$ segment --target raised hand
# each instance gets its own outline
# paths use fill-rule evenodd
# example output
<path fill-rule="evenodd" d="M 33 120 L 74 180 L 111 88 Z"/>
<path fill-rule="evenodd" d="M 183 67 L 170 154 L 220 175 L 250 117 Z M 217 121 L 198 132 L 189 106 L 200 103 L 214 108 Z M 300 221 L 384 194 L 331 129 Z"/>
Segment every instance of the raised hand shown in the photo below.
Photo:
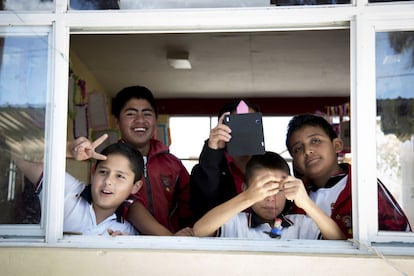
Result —
<path fill-rule="evenodd" d="M 94 150 L 99 146 L 108 138 L 108 134 L 104 134 L 93 142 L 89 141 L 86 137 L 80 137 L 76 139 L 76 140 L 72 142 L 68 142 L 67 147 L 67 157 L 72 158 L 76 160 L 86 160 L 92 158 L 102 160 L 106 160 L 106 156 L 98 153 Z"/>
<path fill-rule="evenodd" d="M 231 113 L 227 112 L 220 117 L 220 118 L 218 123 L 216 127 L 210 130 L 210 133 L 208 142 L 208 146 L 213 149 L 221 149 L 225 147 L 225 143 L 230 141 L 231 137 L 230 132 L 231 134 L 231 130 L 227 125 L 223 124 L 224 118 L 224 116 L 228 115 Z"/>
<path fill-rule="evenodd" d="M 251 179 L 247 189 L 245 192 L 248 198 L 252 200 L 253 204 L 262 200 L 270 196 L 277 194 L 280 190 L 281 185 L 280 184 L 283 180 L 283 178 L 277 177 L 271 172 L 264 169 L 259 169 L 260 171 L 254 175 Z"/>
<path fill-rule="evenodd" d="M 282 184 L 285 194 L 286 199 L 293 201 L 295 201 L 296 206 L 300 208 L 305 209 L 309 203 L 309 201 L 312 201 L 309 197 L 307 192 L 302 181 L 302 180 L 299 179 L 292 176 L 290 176 L 283 180 Z"/>

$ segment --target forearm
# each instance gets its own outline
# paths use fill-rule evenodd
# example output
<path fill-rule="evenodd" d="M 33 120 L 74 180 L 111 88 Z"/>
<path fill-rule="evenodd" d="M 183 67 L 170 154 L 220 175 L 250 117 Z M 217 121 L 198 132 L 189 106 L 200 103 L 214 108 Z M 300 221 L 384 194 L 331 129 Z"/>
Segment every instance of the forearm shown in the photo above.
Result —
<path fill-rule="evenodd" d="M 39 180 L 42 174 L 44 166 L 44 164 L 40 162 L 35 163 L 21 159 L 16 159 L 14 160 L 17 166 L 22 172 L 29 180 L 29 181 L 35 185 Z"/>
<path fill-rule="evenodd" d="M 193 230 L 194 236 L 213 236 L 216 231 L 229 220 L 240 212 L 251 206 L 254 202 L 246 197 L 246 193 L 241 193 L 230 200 L 212 209 L 199 220 L 194 224 Z"/>
<path fill-rule="evenodd" d="M 309 217 L 311 217 L 318 227 L 319 228 L 324 239 L 329 240 L 341 240 L 346 239 L 344 234 L 334 220 L 331 218 L 324 212 L 311 200 L 304 209 Z"/>
<path fill-rule="evenodd" d="M 169 236 L 174 235 L 169 230 L 158 222 L 142 204 L 141 202 L 135 201 L 130 207 L 128 213 L 128 221 L 133 224 L 136 229 L 142 234 L 146 235 Z"/>
<path fill-rule="evenodd" d="M 224 157 L 224 150 L 214 150 L 209 148 L 205 145 L 202 152 L 200 155 L 199 165 L 198 163 L 194 168 L 191 174 L 191 179 L 192 185 L 197 187 L 206 197 L 215 197 L 218 190 L 220 186 L 221 180 L 221 175 L 222 171 L 221 164 Z"/>

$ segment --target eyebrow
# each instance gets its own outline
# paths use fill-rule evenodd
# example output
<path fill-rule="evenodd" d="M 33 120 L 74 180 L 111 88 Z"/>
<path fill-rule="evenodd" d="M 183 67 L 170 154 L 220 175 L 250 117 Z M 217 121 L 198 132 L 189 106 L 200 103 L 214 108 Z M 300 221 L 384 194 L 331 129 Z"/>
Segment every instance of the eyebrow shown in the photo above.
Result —
<path fill-rule="evenodd" d="M 107 169 L 111 171 L 115 171 L 117 173 L 128 175 L 129 175 L 127 171 L 119 170 L 113 170 L 107 166 L 103 165 L 99 165 L 97 169 Z"/>
<path fill-rule="evenodd" d="M 318 136 L 324 136 L 323 134 L 316 132 L 318 133 L 313 133 L 305 137 L 308 138 L 312 138 Z M 294 143 L 289 147 L 292 148 L 298 144 L 302 144 L 302 142 L 300 141 L 298 141 Z"/>
<path fill-rule="evenodd" d="M 132 111 L 139 112 L 140 110 L 136 108 L 132 107 L 130 107 L 126 109 L 122 112 Z M 147 111 L 154 112 L 152 108 L 146 107 L 148 108 L 144 108 L 140 111 L 144 112 Z"/>

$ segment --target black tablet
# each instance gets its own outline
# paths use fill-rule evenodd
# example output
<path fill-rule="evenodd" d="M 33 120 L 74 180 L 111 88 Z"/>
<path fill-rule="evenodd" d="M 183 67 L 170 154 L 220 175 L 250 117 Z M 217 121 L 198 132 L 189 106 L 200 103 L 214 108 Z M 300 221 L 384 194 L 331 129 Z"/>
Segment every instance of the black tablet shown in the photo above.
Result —
<path fill-rule="evenodd" d="M 265 147 L 263 129 L 262 113 L 256 112 L 257 113 L 232 114 L 225 116 L 224 120 L 224 124 L 228 125 L 231 129 L 231 134 L 232 138 L 227 144 L 227 151 L 230 156 L 234 156 L 257 155 L 265 153 Z"/>

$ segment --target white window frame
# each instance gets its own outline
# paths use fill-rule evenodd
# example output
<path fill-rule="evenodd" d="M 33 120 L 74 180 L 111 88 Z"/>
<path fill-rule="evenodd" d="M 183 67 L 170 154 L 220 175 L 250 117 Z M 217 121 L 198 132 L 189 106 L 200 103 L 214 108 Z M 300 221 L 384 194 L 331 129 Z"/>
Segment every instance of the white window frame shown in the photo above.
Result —
<path fill-rule="evenodd" d="M 355 5 L 323 6 L 305 6 L 221 9 L 201 9 L 94 11 L 66 11 L 67 0 L 55 0 L 55 10 L 51 12 L 2 12 L 0 19 L 0 26 L 41 26 L 52 27 L 52 42 L 53 52 L 50 76 L 51 91 L 47 107 L 46 146 L 45 158 L 46 164 L 45 178 L 49 184 L 45 185 L 46 211 L 42 214 L 45 218 L 45 242 L 41 243 L 36 240 L 10 240 L 0 243 L 0 246 L 45 246 L 103 248 L 135 248 L 158 249 L 232 251 L 288 252 L 358 254 L 370 254 L 379 250 L 388 254 L 414 255 L 413 247 L 390 244 L 391 241 L 413 243 L 414 233 L 377 233 L 377 208 L 361 208 L 367 206 L 377 206 L 376 184 L 376 151 L 372 136 L 375 125 L 375 30 L 414 30 L 414 4 L 409 2 L 405 3 L 368 4 L 366 0 L 357 1 Z M 351 41 L 351 94 L 352 120 L 351 129 L 353 170 L 352 174 L 353 190 L 353 204 L 354 216 L 354 240 L 346 242 L 342 241 L 310 241 L 306 240 L 278 241 L 278 245 L 264 241 L 226 239 L 183 237 L 153 237 L 145 236 L 108 238 L 98 237 L 62 236 L 63 218 L 63 186 L 65 167 L 65 148 L 67 113 L 67 94 L 57 91 L 68 91 L 68 62 L 70 34 L 105 33 L 133 33 L 214 32 L 308 30 L 315 29 L 337 29 L 350 27 Z M 386 243 L 384 247 L 375 245 L 382 242 Z"/>

